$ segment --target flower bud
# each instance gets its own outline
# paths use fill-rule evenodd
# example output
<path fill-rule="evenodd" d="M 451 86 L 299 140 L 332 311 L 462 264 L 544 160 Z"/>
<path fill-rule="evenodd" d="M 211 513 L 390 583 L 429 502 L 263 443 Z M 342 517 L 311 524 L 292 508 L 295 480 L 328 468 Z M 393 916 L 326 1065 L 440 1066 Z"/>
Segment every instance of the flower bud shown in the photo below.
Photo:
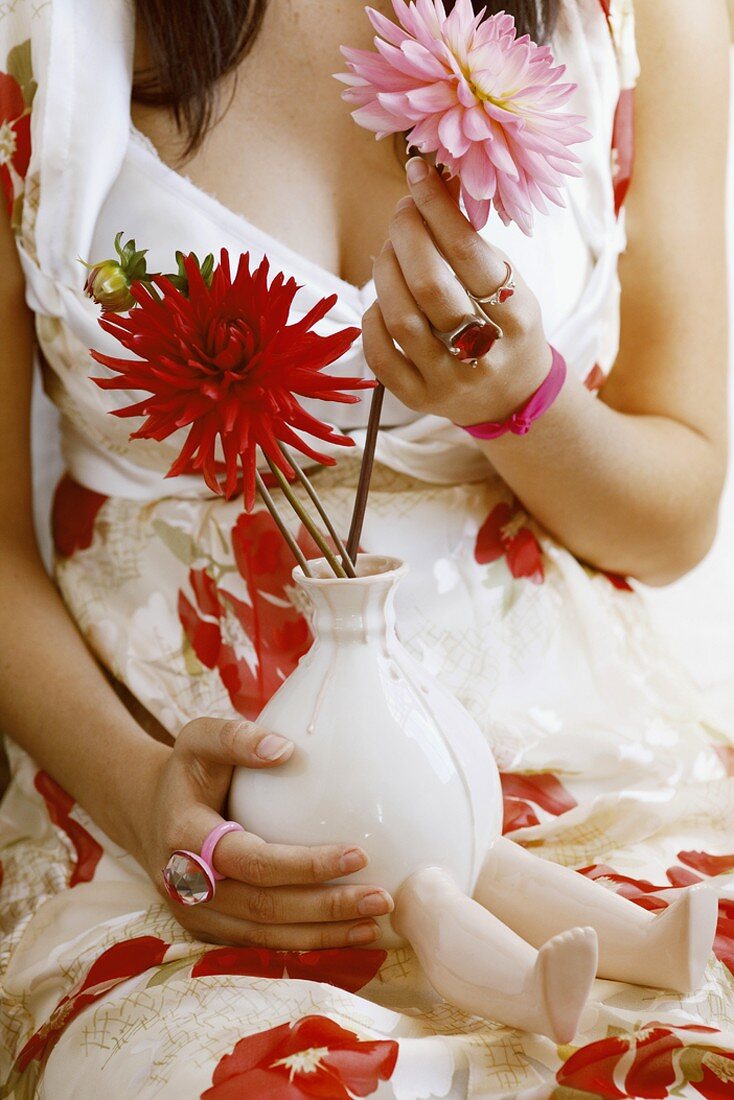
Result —
<path fill-rule="evenodd" d="M 105 260 L 90 267 L 84 289 L 85 294 L 96 302 L 104 312 L 124 312 L 130 310 L 135 305 L 135 301 L 130 291 L 130 281 L 125 271 L 116 260 Z"/>
<path fill-rule="evenodd" d="M 126 312 L 134 308 L 137 303 L 130 289 L 135 282 L 147 279 L 146 250 L 137 250 L 134 239 L 122 246 L 123 233 L 119 232 L 115 238 L 115 250 L 118 258 L 104 260 L 93 264 L 81 261 L 87 269 L 88 273 L 84 288 L 85 294 L 96 302 L 104 312 Z"/>

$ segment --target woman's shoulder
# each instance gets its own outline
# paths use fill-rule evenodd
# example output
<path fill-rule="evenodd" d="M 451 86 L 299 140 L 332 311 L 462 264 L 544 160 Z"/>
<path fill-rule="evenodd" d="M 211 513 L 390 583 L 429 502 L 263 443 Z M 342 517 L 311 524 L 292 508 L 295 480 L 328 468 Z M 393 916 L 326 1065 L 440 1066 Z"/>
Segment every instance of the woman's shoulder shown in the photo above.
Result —
<path fill-rule="evenodd" d="M 696 0 L 695 5 L 688 0 L 634 0 L 635 17 L 638 30 L 638 36 L 656 44 L 662 56 L 672 47 L 685 52 L 697 63 L 702 62 L 701 49 L 712 48 L 728 50 L 730 30 L 727 0 Z M 632 6 L 632 0 L 618 0 L 621 6 Z"/>

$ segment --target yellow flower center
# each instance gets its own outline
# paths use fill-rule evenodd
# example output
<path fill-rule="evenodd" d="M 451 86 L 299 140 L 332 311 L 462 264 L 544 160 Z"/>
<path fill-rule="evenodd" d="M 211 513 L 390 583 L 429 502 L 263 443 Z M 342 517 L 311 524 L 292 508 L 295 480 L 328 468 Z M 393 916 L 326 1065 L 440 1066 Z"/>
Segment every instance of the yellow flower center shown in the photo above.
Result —
<path fill-rule="evenodd" d="M 285 1066 L 289 1071 L 289 1077 L 292 1082 L 296 1073 L 305 1074 L 313 1073 L 321 1068 L 321 1059 L 330 1052 L 328 1046 L 320 1048 L 311 1048 L 294 1053 L 273 1063 L 272 1066 Z"/>
<path fill-rule="evenodd" d="M 0 126 L 0 165 L 8 164 L 12 159 L 16 152 L 17 146 L 17 139 L 16 134 L 9 122 L 5 121 Z"/>

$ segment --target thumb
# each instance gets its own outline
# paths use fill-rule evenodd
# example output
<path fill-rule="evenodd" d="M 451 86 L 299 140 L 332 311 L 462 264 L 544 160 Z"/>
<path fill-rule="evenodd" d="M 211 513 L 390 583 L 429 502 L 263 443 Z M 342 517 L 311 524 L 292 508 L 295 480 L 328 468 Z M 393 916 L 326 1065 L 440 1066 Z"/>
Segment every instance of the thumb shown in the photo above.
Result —
<path fill-rule="evenodd" d="M 198 718 L 187 724 L 177 738 L 176 749 L 185 757 L 195 757 L 201 763 L 215 766 L 211 770 L 218 770 L 218 766 L 228 768 L 239 766 L 250 768 L 266 768 L 280 765 L 290 758 L 295 747 L 292 741 L 277 734 L 266 731 L 246 719 L 228 720 L 209 718 Z"/>

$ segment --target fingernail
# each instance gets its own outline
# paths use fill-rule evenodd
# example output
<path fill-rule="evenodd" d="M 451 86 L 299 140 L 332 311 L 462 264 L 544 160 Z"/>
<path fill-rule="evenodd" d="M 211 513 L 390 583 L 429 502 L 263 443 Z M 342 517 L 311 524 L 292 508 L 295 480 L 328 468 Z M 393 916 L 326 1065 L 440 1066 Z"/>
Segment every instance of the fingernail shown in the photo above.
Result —
<path fill-rule="evenodd" d="M 342 873 L 346 874 L 354 872 L 365 866 L 367 861 L 363 852 L 358 849 L 351 849 L 342 856 L 340 863 L 340 868 Z"/>
<path fill-rule="evenodd" d="M 373 916 L 384 915 L 392 911 L 394 907 L 391 897 L 383 891 L 377 890 L 363 896 L 358 902 L 357 909 L 360 915 L 367 916 Z"/>
<path fill-rule="evenodd" d="M 395 208 L 396 212 L 400 211 L 414 205 L 414 201 L 411 196 L 405 196 L 398 201 Z"/>
<path fill-rule="evenodd" d="M 260 759 L 272 761 L 281 757 L 291 748 L 293 743 L 287 739 L 275 734 L 268 734 L 260 740 L 256 748 L 256 754 Z"/>
<path fill-rule="evenodd" d="M 366 922 L 353 926 L 348 933 L 348 942 L 352 944 L 362 944 L 374 941 L 380 933 L 377 925 L 372 922 Z"/>
<path fill-rule="evenodd" d="M 428 165 L 422 157 L 415 157 L 408 161 L 406 171 L 408 180 L 412 183 L 417 183 L 426 178 L 429 171 Z"/>

